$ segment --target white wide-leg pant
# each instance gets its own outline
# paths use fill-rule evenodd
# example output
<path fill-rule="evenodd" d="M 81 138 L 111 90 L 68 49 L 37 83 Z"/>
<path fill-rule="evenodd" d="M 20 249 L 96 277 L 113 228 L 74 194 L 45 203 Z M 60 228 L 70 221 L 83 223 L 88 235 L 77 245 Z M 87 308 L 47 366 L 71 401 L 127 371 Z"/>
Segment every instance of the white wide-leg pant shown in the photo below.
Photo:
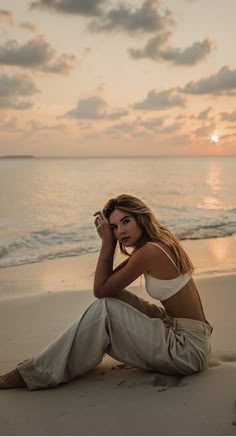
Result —
<path fill-rule="evenodd" d="M 164 310 L 147 302 L 124 289 L 116 298 L 108 297 L 96 300 L 84 313 L 80 319 L 76 321 L 53 342 L 37 356 L 18 365 L 18 369 L 29 390 L 33 390 L 50 387 L 54 387 L 61 383 L 70 381 L 98 365 L 102 360 L 105 353 L 122 362 L 141 368 L 171 374 L 189 374 L 200 371 L 207 367 L 209 355 L 209 339 L 211 331 L 210 326 L 203 322 L 187 319 L 175 319 L 167 317 Z"/>

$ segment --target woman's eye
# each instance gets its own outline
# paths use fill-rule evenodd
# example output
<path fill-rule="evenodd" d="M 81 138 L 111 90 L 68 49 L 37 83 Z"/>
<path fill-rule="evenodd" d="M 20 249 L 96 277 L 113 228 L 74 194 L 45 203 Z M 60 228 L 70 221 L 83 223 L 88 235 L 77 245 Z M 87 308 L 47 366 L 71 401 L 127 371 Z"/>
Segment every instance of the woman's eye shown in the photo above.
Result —
<path fill-rule="evenodd" d="M 123 224 L 128 224 L 130 220 L 129 219 L 125 219 L 124 221 L 123 219 Z"/>

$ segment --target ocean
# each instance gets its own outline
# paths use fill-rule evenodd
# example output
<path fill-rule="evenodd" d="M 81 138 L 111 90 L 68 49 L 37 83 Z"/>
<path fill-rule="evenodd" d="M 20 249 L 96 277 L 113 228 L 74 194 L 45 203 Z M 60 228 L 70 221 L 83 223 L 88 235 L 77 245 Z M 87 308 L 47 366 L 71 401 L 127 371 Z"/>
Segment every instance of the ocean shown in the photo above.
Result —
<path fill-rule="evenodd" d="M 136 157 L 110 158 L 18 158 L 0 159 L 0 267 L 20 265 L 63 257 L 76 256 L 98 251 L 100 247 L 100 240 L 95 230 L 93 213 L 101 209 L 108 199 L 123 193 L 131 194 L 141 198 L 150 206 L 160 222 L 164 224 L 182 240 L 191 239 L 202 239 L 228 236 L 236 233 L 236 198 L 235 194 L 236 176 L 236 157 Z"/>

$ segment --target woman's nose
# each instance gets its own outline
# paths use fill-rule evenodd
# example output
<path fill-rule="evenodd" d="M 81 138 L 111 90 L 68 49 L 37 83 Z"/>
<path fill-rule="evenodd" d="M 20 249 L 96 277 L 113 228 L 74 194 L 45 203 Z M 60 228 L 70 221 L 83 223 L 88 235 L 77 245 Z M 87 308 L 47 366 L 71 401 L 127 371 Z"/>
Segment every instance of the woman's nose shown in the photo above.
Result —
<path fill-rule="evenodd" d="M 117 234 L 119 235 L 123 235 L 124 234 L 124 230 L 122 226 L 118 226 L 117 229 Z"/>

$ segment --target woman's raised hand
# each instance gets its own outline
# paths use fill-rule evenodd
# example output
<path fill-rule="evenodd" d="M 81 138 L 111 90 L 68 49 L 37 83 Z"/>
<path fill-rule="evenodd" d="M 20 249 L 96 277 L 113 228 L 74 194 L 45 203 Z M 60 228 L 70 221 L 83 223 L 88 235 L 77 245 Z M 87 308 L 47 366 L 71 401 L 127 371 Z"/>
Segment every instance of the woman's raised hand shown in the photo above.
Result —
<path fill-rule="evenodd" d="M 111 230 L 109 221 L 107 219 L 102 211 L 98 211 L 94 213 L 95 218 L 94 223 L 96 227 L 97 231 L 98 234 L 104 243 L 111 243 L 115 245 L 117 241 L 113 234 L 112 230 Z"/>

